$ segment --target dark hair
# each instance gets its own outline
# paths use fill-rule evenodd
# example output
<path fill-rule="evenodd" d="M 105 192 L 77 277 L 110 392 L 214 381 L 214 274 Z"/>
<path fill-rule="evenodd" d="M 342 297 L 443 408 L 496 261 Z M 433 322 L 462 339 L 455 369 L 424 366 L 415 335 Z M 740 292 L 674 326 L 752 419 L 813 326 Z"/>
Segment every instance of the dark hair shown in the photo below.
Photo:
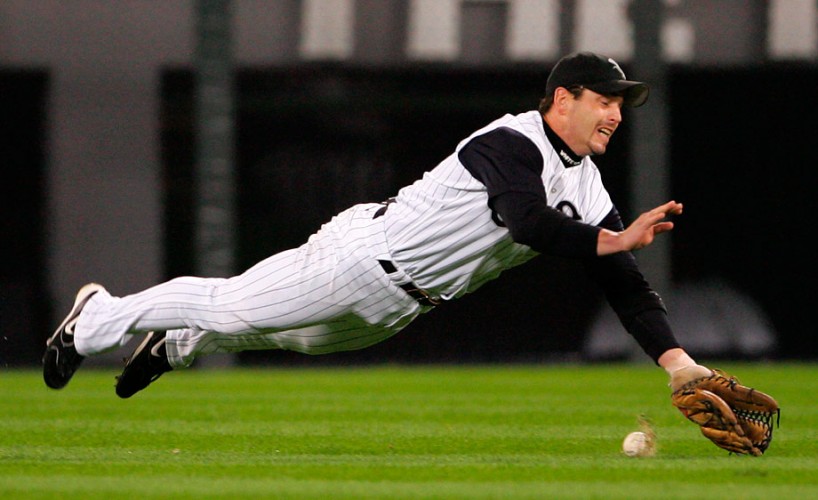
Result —
<path fill-rule="evenodd" d="M 538 108 L 539 112 L 543 115 L 547 113 L 553 105 L 554 97 L 554 92 L 543 97 L 540 101 Z M 576 99 L 578 99 L 584 90 L 584 87 L 581 85 L 572 85 L 566 88 L 574 97 Z"/>

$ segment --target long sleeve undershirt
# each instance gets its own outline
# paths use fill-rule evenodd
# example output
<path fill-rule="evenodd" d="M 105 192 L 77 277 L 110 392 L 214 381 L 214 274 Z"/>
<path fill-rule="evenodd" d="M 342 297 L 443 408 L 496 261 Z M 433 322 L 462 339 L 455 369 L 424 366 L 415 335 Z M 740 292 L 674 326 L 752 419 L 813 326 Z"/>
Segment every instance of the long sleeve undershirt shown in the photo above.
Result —
<path fill-rule="evenodd" d="M 523 134 L 507 128 L 499 128 L 474 138 L 459 151 L 459 159 L 470 173 L 487 187 L 490 206 L 499 222 L 507 227 L 514 241 L 542 253 L 581 260 L 600 287 L 625 328 L 655 362 L 666 350 L 679 346 L 668 320 L 665 307 L 659 295 L 652 290 L 640 271 L 632 253 L 626 252 L 600 257 L 596 253 L 598 234 L 602 227 L 616 232 L 624 229 L 619 213 L 614 206 L 606 218 L 597 226 L 578 221 L 549 206 L 542 178 L 543 158 L 538 148 Z M 567 151 L 567 147 L 544 122 L 549 141 L 555 146 Z M 582 159 L 575 156 L 562 160 L 569 169 Z"/>

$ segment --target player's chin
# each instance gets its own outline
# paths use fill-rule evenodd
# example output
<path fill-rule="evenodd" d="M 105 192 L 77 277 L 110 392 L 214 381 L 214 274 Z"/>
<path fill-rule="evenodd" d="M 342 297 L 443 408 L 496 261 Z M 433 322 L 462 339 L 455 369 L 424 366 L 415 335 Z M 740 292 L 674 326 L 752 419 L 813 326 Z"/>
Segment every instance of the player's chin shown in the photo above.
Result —
<path fill-rule="evenodd" d="M 607 149 L 607 141 L 606 143 L 602 143 L 598 142 L 599 143 L 592 143 L 590 146 L 591 155 L 601 155 L 605 153 Z"/>
<path fill-rule="evenodd" d="M 610 136 L 604 134 L 599 131 L 589 142 L 588 146 L 590 150 L 592 155 L 601 155 L 605 153 L 610 139 Z"/>

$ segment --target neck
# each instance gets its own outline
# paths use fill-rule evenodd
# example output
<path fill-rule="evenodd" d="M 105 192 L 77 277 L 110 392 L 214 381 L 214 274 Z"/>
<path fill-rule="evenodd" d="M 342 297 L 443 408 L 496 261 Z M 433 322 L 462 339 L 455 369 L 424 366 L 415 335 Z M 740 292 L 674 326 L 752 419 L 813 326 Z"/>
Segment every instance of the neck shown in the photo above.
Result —
<path fill-rule="evenodd" d="M 568 146 L 551 124 L 548 115 L 543 117 L 543 123 L 545 134 L 549 141 L 553 146 L 563 164 L 567 168 L 578 166 L 582 161 L 583 157 L 574 153 L 572 149 Z"/>

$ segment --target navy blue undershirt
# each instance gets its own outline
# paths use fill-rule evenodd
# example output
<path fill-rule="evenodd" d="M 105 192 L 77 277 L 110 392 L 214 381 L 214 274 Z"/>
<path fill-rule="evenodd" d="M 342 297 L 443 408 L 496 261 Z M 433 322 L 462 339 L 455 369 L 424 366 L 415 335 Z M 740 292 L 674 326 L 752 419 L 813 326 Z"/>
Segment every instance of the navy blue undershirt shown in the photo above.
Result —
<path fill-rule="evenodd" d="M 668 349 L 679 346 L 668 321 L 665 306 L 657 293 L 652 290 L 639 269 L 632 253 L 626 252 L 600 257 L 596 253 L 598 233 L 602 228 L 620 232 L 625 228 L 615 206 L 597 227 L 576 220 L 549 206 L 541 175 L 545 164 L 542 155 L 536 145 L 522 133 L 506 127 L 499 127 L 474 138 L 460 150 L 458 158 L 467 170 L 487 188 L 489 199 L 488 203 L 498 223 L 507 227 L 514 241 L 528 246 L 541 253 L 581 260 L 594 280 L 599 284 L 611 306 L 626 329 L 654 361 Z M 572 151 L 543 120 L 546 136 L 566 168 L 573 168 L 581 163 L 582 158 Z"/>

